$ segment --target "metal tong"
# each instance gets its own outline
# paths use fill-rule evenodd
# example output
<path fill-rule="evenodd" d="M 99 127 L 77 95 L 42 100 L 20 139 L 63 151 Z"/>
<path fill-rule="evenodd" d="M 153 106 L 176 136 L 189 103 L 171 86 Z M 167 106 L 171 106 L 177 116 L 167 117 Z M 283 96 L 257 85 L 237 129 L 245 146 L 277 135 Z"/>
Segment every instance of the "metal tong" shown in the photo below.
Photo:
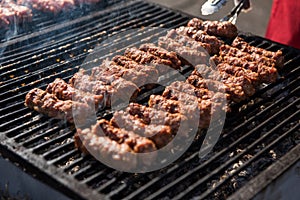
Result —
<path fill-rule="evenodd" d="M 221 19 L 218 21 L 228 21 L 232 23 L 233 24 L 235 24 L 238 16 L 242 10 L 244 6 L 245 1 L 243 0 L 238 3 L 240 4 L 238 4 L 225 16 Z"/>

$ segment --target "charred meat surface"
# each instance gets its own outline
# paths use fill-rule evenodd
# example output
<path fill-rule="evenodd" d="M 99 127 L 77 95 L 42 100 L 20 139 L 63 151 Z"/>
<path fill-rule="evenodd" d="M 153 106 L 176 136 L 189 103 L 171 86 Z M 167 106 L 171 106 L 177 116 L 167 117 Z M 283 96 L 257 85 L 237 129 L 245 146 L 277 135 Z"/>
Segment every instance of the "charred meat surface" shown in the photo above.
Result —
<path fill-rule="evenodd" d="M 200 19 L 196 18 L 194 18 L 189 21 L 187 26 L 196 28 L 196 29 L 205 31 L 206 32 L 210 35 L 211 35 L 228 38 L 234 38 L 238 35 L 238 31 L 236 26 L 230 22 L 226 21 L 222 22 L 216 21 L 204 21 Z"/>
<path fill-rule="evenodd" d="M 25 105 L 29 108 L 53 118 L 58 119 L 62 119 L 66 120 L 71 123 L 74 123 L 74 119 L 77 122 L 75 123 L 84 124 L 91 114 L 91 109 L 87 104 L 69 100 L 64 101 L 60 100 L 52 94 L 47 93 L 47 92 L 37 88 L 34 88 L 26 95 L 25 100 Z"/>
<path fill-rule="evenodd" d="M 123 143 L 120 144 L 113 140 L 105 136 L 99 136 L 94 133 L 90 128 L 82 129 L 78 129 L 74 137 L 75 147 L 77 148 L 86 154 L 90 153 L 95 156 L 99 156 L 98 158 L 106 163 L 117 165 L 122 167 L 122 169 L 126 171 L 136 167 L 137 161 L 134 156 L 131 155 L 132 150 L 127 144 Z"/>
<path fill-rule="evenodd" d="M 150 165 L 156 158 L 155 152 L 157 148 L 153 142 L 149 139 L 140 136 L 132 132 L 112 126 L 108 120 L 100 119 L 94 126 L 93 124 L 90 128 L 78 129 L 75 135 L 75 146 L 85 153 L 92 153 L 92 155 L 98 158 L 105 163 L 109 163 L 111 167 L 112 164 L 119 169 L 126 171 L 136 167 L 140 164 L 146 165 Z M 144 158 L 138 158 L 136 153 L 149 153 L 152 152 L 151 156 L 147 156 Z"/>
<path fill-rule="evenodd" d="M 113 108 L 106 110 L 108 115 L 102 116 L 92 124 L 78 129 L 75 138 L 75 146 L 85 152 L 101 153 L 102 157 L 110 162 L 125 161 L 129 165 L 136 166 L 137 162 L 134 157 L 129 156 L 135 154 L 153 152 L 166 146 L 183 130 L 185 139 L 192 129 L 205 129 L 209 127 L 214 117 L 221 117 L 221 113 L 230 111 L 225 102 L 240 102 L 254 95 L 259 84 L 276 82 L 277 72 L 275 65 L 282 63 L 281 52 L 271 52 L 251 46 L 240 38 L 235 39 L 231 47 L 217 37 L 233 39 L 237 33 L 236 27 L 228 22 L 210 22 L 197 19 L 192 19 L 186 27 L 180 27 L 169 31 L 166 36 L 158 38 L 158 46 L 151 43 L 142 44 L 139 48 L 133 47 L 127 48 L 124 55 L 115 55 L 111 61 L 106 60 L 94 67 L 89 71 L 81 70 L 70 79 L 69 84 L 58 78 L 47 86 L 46 92 L 37 88 L 32 90 L 26 95 L 25 104 L 28 107 L 46 115 L 59 119 L 65 119 L 73 124 L 77 118 L 83 122 L 88 118 L 93 104 L 102 108 Z M 141 88 L 142 85 L 149 83 L 156 83 L 163 78 L 167 78 L 174 69 L 179 73 L 185 73 L 186 80 L 177 81 L 173 79 L 168 85 L 164 85 L 164 91 L 149 90 L 145 87 Z M 131 103 L 126 107 L 114 107 L 115 103 L 122 100 L 126 103 L 137 99 L 137 94 L 142 94 L 145 101 L 137 103 Z M 148 105 L 142 105 L 138 103 L 145 103 L 148 99 Z"/>
<path fill-rule="evenodd" d="M 216 37 L 209 35 L 204 31 L 200 30 L 195 29 L 197 28 L 191 27 L 182 27 L 184 26 L 177 28 L 176 31 L 179 34 L 188 36 L 192 38 L 197 41 L 204 43 L 207 43 L 211 45 L 212 53 L 212 54 L 216 54 L 219 52 L 219 48 L 225 43 Z"/>
<path fill-rule="evenodd" d="M 172 51 L 168 51 L 165 49 L 157 46 L 151 43 L 145 43 L 147 44 L 142 44 L 139 49 L 146 52 L 150 53 L 162 59 L 170 60 L 175 68 L 176 69 L 180 69 L 181 65 L 181 61 L 178 58 L 176 53 Z"/>
<path fill-rule="evenodd" d="M 176 30 L 175 29 L 171 29 L 167 34 L 165 37 L 173 40 L 177 42 L 183 46 L 185 46 L 200 52 L 208 52 L 208 54 L 212 54 L 212 47 L 211 45 L 207 43 L 203 43 L 198 41 L 196 41 L 192 38 L 185 35 L 178 34 Z"/>
<path fill-rule="evenodd" d="M 165 37 L 161 37 L 160 39 L 159 37 L 159 46 L 160 46 L 168 50 L 176 52 L 179 57 L 180 58 L 182 63 L 185 64 L 194 66 L 195 65 L 208 63 L 208 59 L 209 57 L 203 49 L 201 53 L 201 51 L 196 51 L 198 50 L 188 47 L 189 46 L 184 46 L 176 41 L 170 38 Z"/>
<path fill-rule="evenodd" d="M 166 112 L 174 113 L 178 113 L 187 117 L 188 118 L 193 119 L 197 119 L 199 116 L 199 107 L 197 98 L 193 96 L 189 95 L 182 96 L 185 94 L 177 95 L 177 99 L 168 99 L 164 96 L 158 95 L 151 95 L 148 102 L 149 106 L 149 107 Z M 184 96 L 184 99 L 180 98 Z"/>
<path fill-rule="evenodd" d="M 97 123 L 91 127 L 91 132 L 95 135 L 101 136 L 105 136 L 115 141 L 120 144 L 124 143 L 128 145 L 134 152 L 139 153 L 151 152 L 156 150 L 156 147 L 154 143 L 150 140 L 144 137 L 138 135 L 131 131 L 128 131 L 124 129 L 113 126 L 110 122 L 104 119 L 100 119 L 102 120 L 97 121 Z"/>
<path fill-rule="evenodd" d="M 141 72 L 147 73 L 146 83 L 156 83 L 158 79 L 159 75 L 159 74 L 158 70 L 154 67 L 140 64 L 127 57 L 119 55 L 116 56 L 112 58 L 112 60 L 115 63 L 127 69 L 131 69 L 136 71 Z M 145 79 L 145 78 L 146 77 L 142 78 Z"/>
<path fill-rule="evenodd" d="M 189 128 L 189 126 L 186 126 L 187 117 L 181 114 L 177 113 L 171 113 L 149 107 L 144 106 L 137 103 L 130 103 L 126 110 L 129 114 L 137 118 L 145 124 L 150 125 L 161 125 L 170 126 L 171 128 L 172 134 L 176 134 L 179 127 L 179 126 L 183 127 L 183 129 Z"/>
<path fill-rule="evenodd" d="M 75 7 L 75 1 L 73 0 L 19 0 L 18 3 L 20 4 L 29 6 L 37 10 L 44 12 L 48 12 L 56 14 L 63 11 L 69 10 Z"/>
<path fill-rule="evenodd" d="M 0 5 L 0 28 L 7 29 L 10 27 L 8 26 L 16 25 L 20 25 L 20 24 L 32 21 L 32 13 L 31 9 L 25 6 L 15 4 L 13 1 L 9 1 L 5 0 L 7 1 L 2 1 Z"/>
<path fill-rule="evenodd" d="M 255 89 L 253 85 L 250 80 L 245 77 L 239 77 L 233 76 L 225 72 L 217 72 L 211 69 L 210 67 L 202 65 L 198 65 L 194 71 L 193 70 L 192 75 L 196 75 L 204 78 L 222 82 L 225 86 L 226 87 L 226 91 L 225 92 L 229 94 L 230 98 L 230 100 L 237 102 L 243 101 L 244 100 L 248 97 L 252 96 L 255 92 Z"/>
<path fill-rule="evenodd" d="M 104 97 L 105 106 L 110 107 L 111 101 L 115 102 L 119 99 L 126 100 L 135 99 L 137 94 L 139 90 L 138 86 L 130 81 L 124 79 L 115 74 L 106 76 L 98 76 L 96 77 L 88 75 L 84 70 L 80 70 L 71 78 L 69 82 L 71 86 L 77 89 L 97 95 L 103 95 Z"/>
<path fill-rule="evenodd" d="M 222 105 L 222 101 L 220 101 L 222 97 L 222 94 L 218 92 L 214 93 L 204 88 L 196 88 L 192 85 L 186 82 L 182 82 L 178 81 L 173 83 L 165 89 L 162 95 L 164 97 L 167 99 L 176 100 L 183 102 L 184 99 L 191 99 L 194 95 L 197 99 L 198 104 L 197 105 L 200 118 L 199 127 L 202 128 L 207 128 L 209 125 L 211 119 L 211 115 L 218 116 L 219 112 L 223 109 L 224 113 L 226 110 L 226 100 L 225 95 L 223 96 L 224 100 L 224 105 Z"/>
<path fill-rule="evenodd" d="M 66 83 L 65 81 L 59 78 L 58 78 L 53 82 L 47 85 L 46 92 L 47 92 L 54 95 L 59 99 L 64 100 L 71 100 L 80 102 L 85 103 L 91 106 L 91 105 L 95 104 L 95 107 L 98 108 L 98 106 L 102 105 L 102 103 L 104 100 L 104 96 L 102 95 L 94 95 L 90 93 L 79 90 Z"/>
<path fill-rule="evenodd" d="M 231 56 L 244 59 L 248 61 L 255 61 L 259 63 L 263 63 L 265 65 L 270 67 L 274 67 L 275 65 L 275 60 L 271 58 L 268 58 L 262 55 L 255 53 L 250 54 L 239 49 L 238 48 L 227 45 L 224 45 L 220 46 L 220 53 L 219 51 L 220 56 Z"/>
<path fill-rule="evenodd" d="M 173 64 L 172 61 L 165 59 L 160 58 L 148 52 L 145 52 L 136 48 L 132 47 L 134 48 L 129 48 L 125 51 L 124 55 L 129 58 L 139 63 L 140 64 L 148 64 L 148 65 L 156 67 L 156 68 L 159 72 L 161 76 L 170 70 L 170 67 L 174 69 L 179 69 L 179 66 Z"/>
<path fill-rule="evenodd" d="M 156 69 L 152 67 L 141 66 L 137 64 L 135 66 L 131 66 L 131 68 L 126 68 L 113 62 L 104 63 L 101 66 L 92 68 L 92 71 L 91 76 L 96 80 L 101 80 L 100 76 L 101 77 L 112 77 L 111 82 L 119 77 L 122 78 L 139 86 L 143 86 L 147 83 L 153 83 L 157 82 L 158 77 L 158 73 Z"/>
<path fill-rule="evenodd" d="M 253 72 L 257 74 L 259 84 L 260 83 L 272 83 L 276 81 L 278 76 L 278 73 L 276 68 L 272 66 L 268 66 L 261 62 L 253 61 L 246 60 L 245 58 L 240 58 L 232 56 L 228 56 L 227 55 L 223 56 L 218 56 L 220 57 L 215 56 L 210 59 L 217 65 L 222 64 L 227 64 L 240 67 L 247 70 L 251 70 Z"/>
<path fill-rule="evenodd" d="M 154 142 L 157 148 L 161 148 L 169 143 L 172 139 L 172 131 L 171 127 L 166 125 L 148 124 L 143 123 L 139 118 L 133 115 L 130 115 L 128 112 L 124 111 L 119 111 L 115 112 L 112 119 L 111 120 L 112 125 L 126 130 L 131 131 L 141 136 L 146 137 Z"/>
<path fill-rule="evenodd" d="M 80 90 L 84 92 L 90 93 L 95 95 L 99 95 L 103 96 L 103 102 L 102 106 L 105 107 L 110 107 L 111 105 L 111 98 L 113 94 L 116 94 L 117 90 L 110 85 L 108 85 L 105 83 L 101 81 L 94 81 L 89 78 L 91 78 L 89 75 L 85 74 L 85 72 L 81 70 L 77 73 L 69 80 L 69 84 L 74 88 Z"/>
<path fill-rule="evenodd" d="M 234 41 L 232 42 L 232 46 L 238 48 L 243 51 L 251 54 L 253 53 L 258 54 L 265 57 L 275 60 L 276 66 L 280 67 L 283 65 L 284 59 L 283 54 L 282 56 L 282 51 L 279 50 L 275 52 L 270 51 L 260 48 L 252 46 L 241 38 L 242 37 L 236 37 Z"/>
<path fill-rule="evenodd" d="M 239 77 L 240 76 L 247 77 L 253 83 L 254 87 L 264 81 L 262 81 L 257 73 L 249 69 L 238 66 L 224 62 L 222 62 L 222 58 L 214 56 L 214 57 L 211 58 L 211 61 L 215 61 L 214 62 L 216 65 L 217 66 L 211 65 L 212 68 L 221 72 L 225 72 L 232 75 Z"/>

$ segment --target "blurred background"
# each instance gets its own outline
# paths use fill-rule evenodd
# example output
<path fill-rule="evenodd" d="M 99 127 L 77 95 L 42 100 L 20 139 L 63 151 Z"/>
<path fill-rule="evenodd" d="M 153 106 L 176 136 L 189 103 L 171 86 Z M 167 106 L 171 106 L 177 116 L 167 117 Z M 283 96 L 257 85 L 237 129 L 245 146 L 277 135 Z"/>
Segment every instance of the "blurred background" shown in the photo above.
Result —
<path fill-rule="evenodd" d="M 252 9 L 246 13 L 242 12 L 239 16 L 237 22 L 238 29 L 244 32 L 249 32 L 256 35 L 264 37 L 268 22 L 272 5 L 272 0 L 252 0 Z M 203 16 L 200 11 L 202 4 L 207 0 L 147 0 L 155 3 L 160 4 L 173 9 L 179 10 L 192 15 L 196 16 L 200 18 L 212 20 L 219 20 L 229 12 L 234 6 L 233 0 L 228 0 L 227 4 L 217 13 L 209 16 Z"/>

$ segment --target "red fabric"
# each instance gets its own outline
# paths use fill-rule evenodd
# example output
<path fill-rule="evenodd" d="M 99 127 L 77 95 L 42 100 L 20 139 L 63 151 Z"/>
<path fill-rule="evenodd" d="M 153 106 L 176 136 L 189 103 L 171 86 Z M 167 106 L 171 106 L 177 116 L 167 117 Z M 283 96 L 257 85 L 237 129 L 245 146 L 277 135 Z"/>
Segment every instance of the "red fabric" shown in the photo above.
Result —
<path fill-rule="evenodd" d="M 266 38 L 284 44 L 300 49 L 300 0 L 274 0 L 273 2 L 271 15 L 266 34 Z"/>

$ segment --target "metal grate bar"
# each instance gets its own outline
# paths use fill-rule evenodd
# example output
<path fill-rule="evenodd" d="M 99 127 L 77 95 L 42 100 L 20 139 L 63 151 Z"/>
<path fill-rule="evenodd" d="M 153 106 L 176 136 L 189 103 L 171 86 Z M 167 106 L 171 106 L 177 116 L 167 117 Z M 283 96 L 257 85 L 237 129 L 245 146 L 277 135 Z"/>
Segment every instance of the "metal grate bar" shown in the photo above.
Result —
<path fill-rule="evenodd" d="M 57 64 L 53 66 L 49 66 L 48 70 L 42 71 L 39 73 L 34 73 L 33 75 L 29 75 L 26 77 L 21 79 L 17 79 L 17 80 L 11 83 L 5 85 L 0 88 L 4 90 L 6 90 L 5 89 L 14 87 L 23 84 L 28 84 L 28 86 L 33 87 L 39 83 L 45 83 L 46 80 L 55 77 L 59 77 L 60 74 L 67 74 L 74 73 L 79 70 L 79 66 L 76 66 L 72 68 L 69 68 L 66 66 L 67 62 L 63 64 L 65 65 L 59 65 Z M 3 99 L 5 95 L 9 97 L 15 94 L 16 90 L 8 90 L 1 94 L 0 95 Z M 21 87 L 18 91 L 23 92 L 24 98 L 26 93 L 25 91 L 28 91 L 28 87 L 25 88 Z M 59 71 L 55 74 L 53 74 L 54 70 Z M 34 81 L 31 80 L 36 80 Z"/>
<path fill-rule="evenodd" d="M 98 176 L 102 176 L 105 175 L 104 172 L 105 171 L 101 171 L 99 172 L 94 174 L 86 178 L 82 181 L 82 183 L 90 185 L 89 183 L 98 178 L 100 177 Z"/>
<path fill-rule="evenodd" d="M 61 166 L 60 169 L 61 167 L 64 171 L 65 172 L 69 174 L 72 174 L 72 170 L 73 170 L 78 166 L 84 162 L 85 162 L 86 159 L 87 158 L 80 155 L 80 157 L 76 158 L 74 158 L 73 162 L 68 165 Z M 58 161 L 57 163 L 59 163 Z"/>
<path fill-rule="evenodd" d="M 227 198 L 231 200 L 235 199 L 248 200 L 253 199 L 256 195 L 260 195 L 259 193 L 265 189 L 267 189 L 269 184 L 270 184 L 274 181 L 284 173 L 290 169 L 295 163 L 299 162 L 300 148 L 300 143 L 297 144 L 297 145 L 290 150 L 288 154 L 286 154 L 280 158 L 277 162 L 270 166 L 262 172 L 257 176 L 250 180 L 245 186 L 238 190 L 232 195 Z M 269 175 L 272 174 L 272 176 Z"/>
<path fill-rule="evenodd" d="M 16 116 L 21 114 L 25 113 L 27 109 L 25 108 L 20 108 L 22 109 L 18 109 L 17 111 L 10 112 L 10 114 L 8 113 L 9 114 L 5 114 L 1 116 L 0 115 L 0 120 L 8 120 L 8 117 L 12 115 Z M 2 112 L 2 108 L 0 111 L 2 113 L 5 113 L 3 112 Z"/>
<path fill-rule="evenodd" d="M 60 134 L 59 131 L 62 128 L 58 126 L 55 126 L 48 129 L 44 132 L 40 134 L 35 137 L 26 140 L 26 141 L 19 143 L 23 146 L 28 147 L 26 148 L 31 148 L 34 150 L 35 150 L 34 147 L 39 148 L 41 144 L 42 145 L 48 145 L 49 143 L 53 143 L 53 142 L 69 136 L 72 135 L 72 132 L 63 133 L 63 135 Z M 46 141 L 45 137 L 49 137 L 47 136 L 52 136 L 54 141 L 51 140 L 51 139 Z M 56 136 L 59 135 L 58 137 L 53 137 Z M 44 141 L 46 142 L 41 142 Z"/>
<path fill-rule="evenodd" d="M 34 19 L 36 22 L 36 18 L 40 18 L 39 21 L 44 22 L 39 25 L 34 25 L 32 26 L 34 30 L 31 31 L 34 33 L 21 34 L 16 37 L 13 37 L 8 40 L 2 41 L 6 45 L 0 45 L 0 48 L 7 49 L 17 50 L 21 49 L 30 43 L 33 44 L 38 44 L 37 40 L 42 39 L 39 33 L 41 32 L 46 33 L 50 36 L 57 34 L 58 30 L 64 30 L 66 25 L 71 26 L 77 24 L 86 20 L 92 21 L 91 19 L 98 17 L 106 13 L 115 13 L 123 8 L 118 5 L 115 6 L 106 8 L 107 9 L 94 12 L 89 12 L 89 16 L 74 16 L 75 19 L 71 19 L 65 16 L 67 15 L 59 16 L 48 15 L 44 13 L 40 13 L 38 14 L 34 13 Z M 130 4 L 137 4 L 137 1 L 130 1 L 122 3 L 123 7 L 130 6 Z M 4 52 L 6 56 L 9 53 Z M 19 52 L 18 50 L 13 53 Z M 48 37 L 44 37 L 44 39 Z M 81 26 L 82 24 L 78 25 Z M 108 4 L 111 5 L 113 4 Z"/>
<path fill-rule="evenodd" d="M 107 195 L 108 198 L 110 198 L 114 196 L 116 196 L 128 187 L 129 186 L 125 183 L 123 184 L 119 187 L 116 189 L 112 191 L 108 194 Z"/>
<path fill-rule="evenodd" d="M 25 58 L 30 58 L 37 55 L 42 55 L 43 52 L 51 51 L 55 48 L 63 49 L 75 42 L 77 43 L 91 40 L 99 38 L 105 32 L 113 28 L 115 29 L 120 27 L 124 27 L 122 23 L 127 22 L 126 18 L 129 18 L 130 16 L 128 12 L 128 6 L 127 8 L 122 9 L 119 17 L 118 15 L 116 19 L 109 16 L 101 16 L 100 20 L 95 19 L 91 22 L 83 23 L 79 27 L 75 26 L 75 27 L 58 34 L 54 34 L 52 39 L 48 37 L 41 41 L 37 41 L 36 44 L 29 43 L 28 51 L 23 51 L 19 54 L 12 54 L 14 52 L 9 52 L 8 57 L 4 57 L 7 62 L 3 64 L 4 66 L 17 61 L 24 61 Z M 146 4 L 136 4 L 133 8 L 132 14 L 138 14 L 142 15 L 142 14 L 146 15 L 150 11 L 154 12 L 161 9 L 153 7 L 148 8 L 149 11 L 146 10 L 147 8 Z M 97 28 L 97 24 L 101 24 L 101 26 Z M 34 50 L 31 48 L 37 46 Z M 92 38 L 88 38 L 91 36 L 92 34 Z M 15 55 L 13 56 L 13 58 L 11 54 Z M 121 18 L 121 20 L 118 19 Z"/>
<path fill-rule="evenodd" d="M 28 136 L 28 134 L 30 134 L 34 132 L 36 132 L 49 126 L 49 123 L 37 124 L 39 122 L 35 121 L 36 122 L 30 121 L 32 122 L 27 122 L 26 124 L 22 124 L 18 126 L 16 126 L 12 128 L 8 131 L 7 130 L 6 134 L 8 137 L 12 137 L 12 134 L 16 134 L 16 132 L 20 132 L 20 130 L 28 129 L 30 128 L 31 133 L 27 132 L 24 132 L 20 134 L 19 135 L 18 133 L 16 138 L 14 138 L 16 142 L 20 142 L 23 138 Z M 35 125 L 37 126 L 34 126 Z"/>
<path fill-rule="evenodd" d="M 97 164 L 97 167 L 96 167 L 92 165 L 90 166 L 89 166 L 83 171 L 79 171 L 73 174 L 73 175 L 77 180 L 82 181 L 89 177 L 90 176 L 96 173 L 99 173 L 99 171 L 105 171 L 102 174 L 110 173 L 108 172 L 112 170 L 110 169 L 109 169 L 103 166 L 101 166 L 101 169 Z"/>
<path fill-rule="evenodd" d="M 73 148 L 74 146 L 74 141 L 73 139 L 69 139 L 66 143 L 61 144 L 58 146 L 53 147 L 50 151 L 47 151 L 43 152 L 43 148 L 46 149 L 48 149 L 48 147 L 43 147 L 44 145 L 49 146 L 52 144 L 44 144 L 38 148 L 34 148 L 34 150 L 33 151 L 38 154 L 42 154 L 43 157 L 48 158 L 52 157 L 52 154 L 54 154 L 62 151 L 62 149 L 69 149 L 67 148 L 72 147 L 72 153 L 70 154 L 74 154 L 74 152 L 77 152 L 77 149 Z M 63 160 L 69 156 L 67 152 L 66 154 L 62 155 L 59 156 L 59 157 L 52 159 L 47 159 L 49 164 L 53 164 L 54 163 L 58 160 L 61 159 Z M 53 142 L 50 143 L 54 143 L 54 140 Z M 41 150 L 42 152 L 40 152 Z"/>
<path fill-rule="evenodd" d="M 29 114 L 26 114 L 20 117 L 14 118 L 13 120 L 6 122 L 2 123 L 0 128 L 8 127 L 13 125 L 15 124 L 19 124 L 18 122 L 22 120 L 23 119 L 28 119 L 31 115 L 31 113 L 27 113 Z"/>
<path fill-rule="evenodd" d="M 49 159 L 50 161 L 48 163 L 52 165 L 53 164 L 57 166 L 59 165 L 55 163 L 59 163 L 57 162 L 63 160 L 68 160 L 68 158 L 78 154 L 78 150 L 76 149 L 74 149 L 74 144 L 72 143 L 68 143 L 67 145 L 70 150 L 63 155 L 53 159 L 52 157 L 51 160 L 50 160 L 50 156 Z M 43 157 L 45 157 L 44 154 Z"/>
<path fill-rule="evenodd" d="M 79 179 L 77 180 L 82 180 L 85 178 L 79 178 L 77 177 L 84 176 L 85 175 L 87 170 L 91 168 L 91 166 L 87 165 L 83 167 L 79 170 L 72 174 L 74 178 Z"/>
<path fill-rule="evenodd" d="M 105 188 L 112 184 L 116 181 L 116 178 L 113 178 L 109 180 L 104 184 L 102 185 L 98 188 L 97 189 L 98 192 L 101 193 L 102 193 Z"/>
<path fill-rule="evenodd" d="M 127 23 L 134 24 L 134 21 L 138 22 L 142 19 L 132 19 L 131 21 L 125 20 L 130 17 L 130 13 L 128 11 L 128 6 L 127 9 L 123 9 L 119 16 L 113 18 L 110 16 L 100 16 L 99 21 L 94 18 L 92 22 L 88 22 L 82 23 L 78 31 L 77 26 L 60 34 L 54 34 L 54 38 L 51 40 L 47 37 L 44 45 L 40 46 L 40 45 L 36 48 L 41 48 L 39 51 L 30 49 L 26 54 L 26 57 L 30 58 L 31 57 L 53 49 L 58 47 L 63 48 L 75 42 L 77 43 L 81 42 L 85 42 L 99 38 L 104 33 L 108 31 L 111 32 L 110 30 L 119 29 L 119 30 L 123 27 L 130 27 L 122 24 Z M 132 9 L 133 9 L 132 13 L 133 15 L 144 16 L 140 18 L 144 18 L 149 12 L 156 12 L 162 10 L 154 7 L 148 7 L 148 10 L 145 4 L 141 5 L 137 4 L 137 8 L 135 4 Z M 101 24 L 100 28 L 96 24 Z M 12 62 L 15 62 L 14 59 L 12 59 Z"/>

